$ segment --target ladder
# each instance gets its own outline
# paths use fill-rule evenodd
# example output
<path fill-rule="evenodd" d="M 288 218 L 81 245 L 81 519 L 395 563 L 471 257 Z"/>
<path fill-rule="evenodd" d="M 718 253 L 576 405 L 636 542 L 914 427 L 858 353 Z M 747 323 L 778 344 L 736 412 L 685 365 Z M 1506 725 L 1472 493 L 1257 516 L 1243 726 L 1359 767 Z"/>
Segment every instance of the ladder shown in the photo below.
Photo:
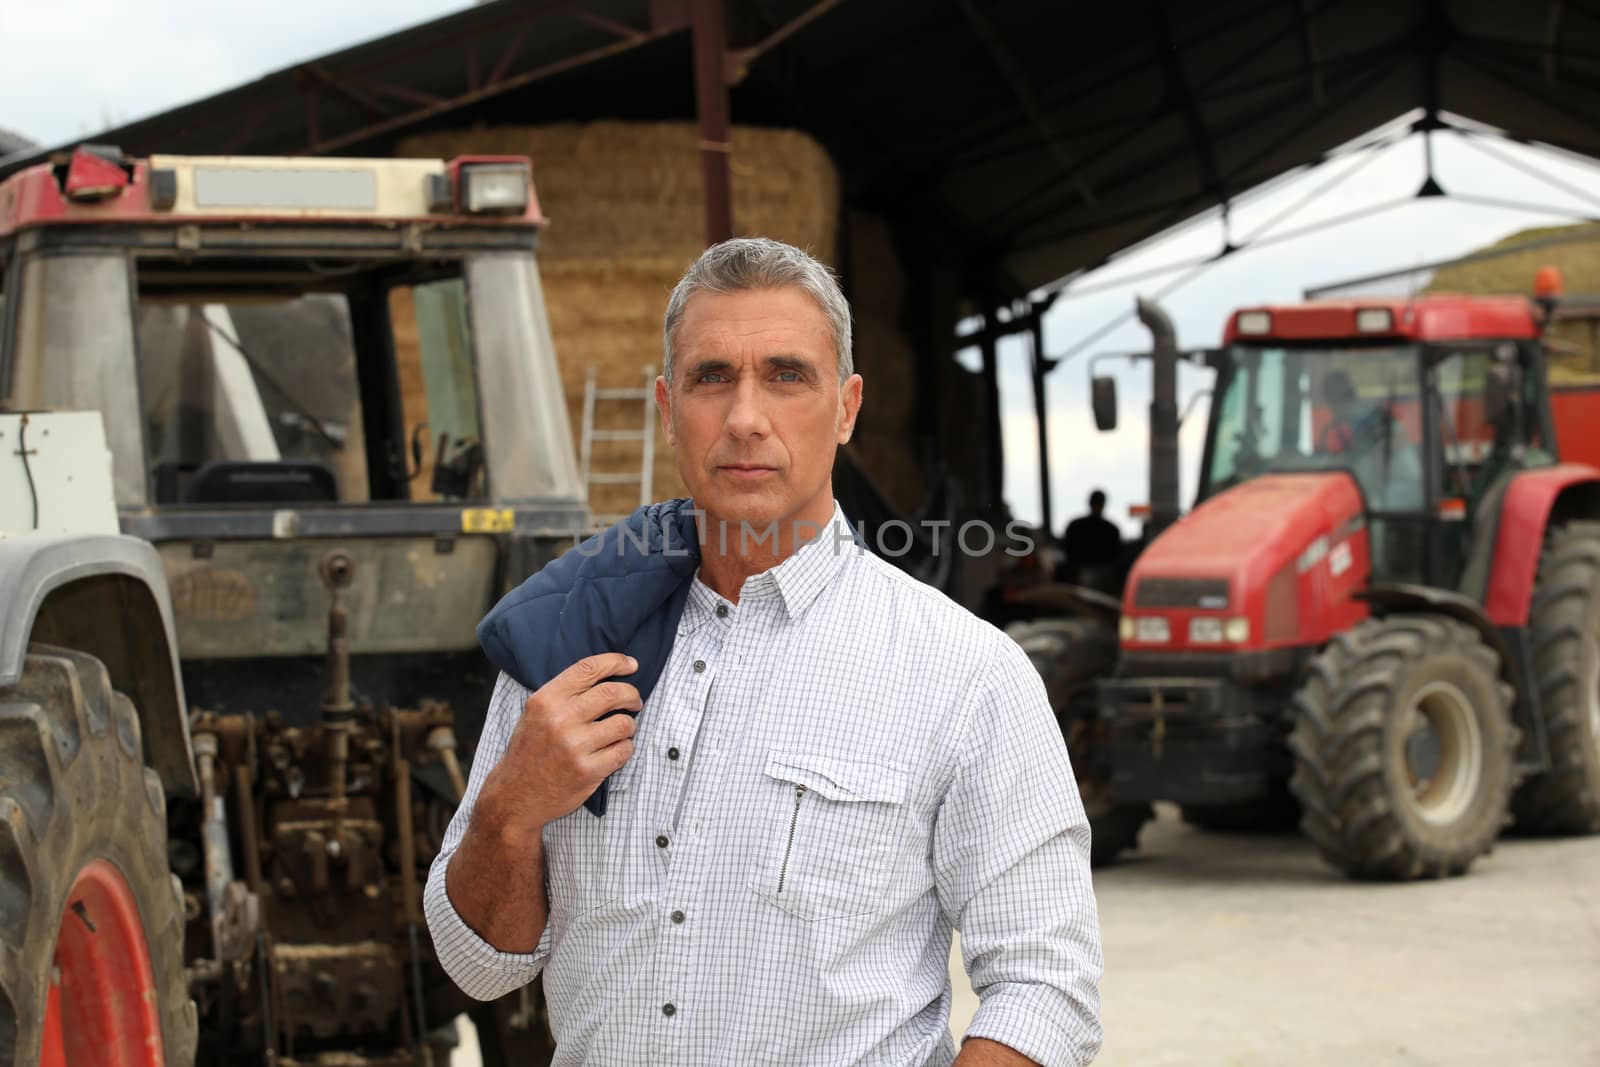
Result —
<path fill-rule="evenodd" d="M 654 385 L 656 371 L 653 365 L 643 367 L 643 386 L 636 388 L 599 388 L 598 383 L 598 367 L 587 368 L 580 445 L 580 474 L 589 496 L 596 485 L 639 484 L 639 506 L 652 503 L 655 433 Z M 592 468 L 593 443 L 607 441 L 636 441 L 641 443 L 641 464 L 638 472 L 595 472 Z M 642 428 L 609 430 L 595 428 L 596 404 L 605 401 L 630 401 L 642 404 Z M 623 519 L 625 515 L 594 515 L 596 525 L 602 527 Z"/>

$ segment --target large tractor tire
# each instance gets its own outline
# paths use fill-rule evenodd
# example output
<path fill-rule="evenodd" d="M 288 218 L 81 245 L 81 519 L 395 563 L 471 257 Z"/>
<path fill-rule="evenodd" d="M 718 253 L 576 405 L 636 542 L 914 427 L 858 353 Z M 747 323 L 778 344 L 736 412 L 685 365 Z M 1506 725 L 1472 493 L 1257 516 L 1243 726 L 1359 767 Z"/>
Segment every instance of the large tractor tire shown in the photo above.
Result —
<path fill-rule="evenodd" d="M 18 684 L 0 691 L 0 1003 L 0 1067 L 61 1063 L 74 1067 L 193 1063 L 198 1019 L 186 985 L 180 888 L 168 868 L 164 791 L 158 776 L 143 763 L 139 718 L 129 698 L 113 690 L 101 661 L 75 651 L 34 644 Z"/>
<path fill-rule="evenodd" d="M 1103 750 L 1100 722 L 1093 703 L 1092 688 L 1096 678 L 1108 676 L 1115 665 L 1118 648 L 1116 633 L 1108 626 L 1086 619 L 1056 618 L 1014 623 L 1006 631 L 1019 644 L 1043 679 L 1053 710 L 1064 735 L 1080 794 L 1092 829 L 1091 866 L 1111 864 L 1122 852 L 1136 848 L 1141 828 L 1154 816 L 1150 804 L 1114 804 L 1110 794 L 1110 772 L 1098 756 Z"/>
<path fill-rule="evenodd" d="M 1489 851 L 1507 818 L 1508 802 L 1516 781 L 1515 753 L 1519 733 L 1509 717 L 1513 691 L 1503 680 L 1498 656 L 1473 629 L 1453 620 L 1425 615 L 1401 615 L 1365 622 L 1335 640 L 1311 664 L 1295 701 L 1296 723 L 1289 742 L 1297 766 L 1290 785 L 1303 806 L 1302 827 L 1328 862 L 1356 878 L 1400 880 L 1463 874 L 1474 860 Z"/>
<path fill-rule="evenodd" d="M 1513 809 L 1518 830 L 1554 834 L 1589 834 L 1600 832 L 1600 523 L 1571 523 L 1552 532 L 1542 559 L 1530 617 L 1535 679 L 1551 755 L 1549 770 L 1526 781 L 1514 800 Z"/>

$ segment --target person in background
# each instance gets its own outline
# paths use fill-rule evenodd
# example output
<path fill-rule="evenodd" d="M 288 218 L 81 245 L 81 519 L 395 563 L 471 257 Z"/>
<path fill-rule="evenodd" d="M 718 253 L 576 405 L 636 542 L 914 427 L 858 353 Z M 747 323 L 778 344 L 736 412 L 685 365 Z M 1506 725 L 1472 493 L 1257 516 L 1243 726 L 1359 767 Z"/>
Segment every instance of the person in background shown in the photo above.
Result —
<path fill-rule="evenodd" d="M 1103 515 L 1108 498 L 1103 490 L 1095 489 L 1089 496 L 1090 512 L 1071 521 L 1066 528 L 1063 540 L 1064 558 L 1061 575 L 1064 581 L 1110 592 L 1116 584 L 1115 576 L 1122 552 L 1121 530 Z"/>

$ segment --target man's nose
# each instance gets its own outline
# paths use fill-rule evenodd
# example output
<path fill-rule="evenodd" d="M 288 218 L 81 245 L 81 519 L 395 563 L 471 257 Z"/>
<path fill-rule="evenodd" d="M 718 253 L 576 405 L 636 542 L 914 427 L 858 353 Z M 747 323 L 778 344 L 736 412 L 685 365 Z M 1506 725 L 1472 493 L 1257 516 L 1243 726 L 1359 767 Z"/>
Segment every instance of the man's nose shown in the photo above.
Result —
<path fill-rule="evenodd" d="M 766 436 L 770 431 L 770 423 L 765 406 L 765 399 L 757 383 L 746 377 L 740 381 L 735 391 L 733 402 L 728 412 L 725 425 L 728 433 L 738 439 Z"/>

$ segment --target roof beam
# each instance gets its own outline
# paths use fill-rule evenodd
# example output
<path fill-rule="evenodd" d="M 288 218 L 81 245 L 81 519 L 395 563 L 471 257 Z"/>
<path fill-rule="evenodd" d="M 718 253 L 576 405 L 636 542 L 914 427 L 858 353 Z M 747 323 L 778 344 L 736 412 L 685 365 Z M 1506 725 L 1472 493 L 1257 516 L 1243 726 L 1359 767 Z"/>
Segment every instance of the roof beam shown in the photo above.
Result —
<path fill-rule="evenodd" d="M 1289 123 L 1285 132 L 1241 162 L 1234 172 L 1239 175 L 1250 174 L 1294 139 L 1305 135 L 1313 125 L 1330 117 L 1388 78 L 1395 48 L 1375 48 L 1369 55 L 1363 73 L 1353 78 L 1346 91 L 1304 114 L 1302 118 Z M 1269 102 L 1227 126 L 1220 133 L 1225 137 L 1278 113 L 1291 114 L 1287 106 L 1303 98 L 1297 91 Z M 1161 158 L 1148 157 L 1129 166 L 1111 180 L 1120 184 L 1161 164 Z M 1024 242 L 1012 244 L 1012 250 L 1025 250 L 1061 239 L 1057 229 L 1033 235 Z M 1193 213 L 1180 206 L 1149 230 L 1146 236 L 1160 232 Z M 1198 193 L 1189 202 L 1197 210 L 1204 202 L 1204 194 Z M 1051 212 L 1035 215 L 1028 225 L 1044 221 Z"/>
<path fill-rule="evenodd" d="M 844 0 L 817 0 L 809 8 L 774 30 L 755 44 L 744 48 L 728 50 L 728 84 L 732 86 L 740 84 L 748 74 L 750 65 L 810 23 L 840 4 Z"/>
<path fill-rule="evenodd" d="M 1058 213 L 1068 202 L 1068 198 L 1056 195 L 1055 182 L 1041 183 L 1001 210 L 990 214 L 985 222 L 999 226 L 1018 213 L 1032 209 L 1039 204 L 1047 205 L 1041 210 L 1033 210 L 1011 228 L 1015 230 L 1023 229 L 1039 220 L 1041 216 Z M 1289 30 L 1274 30 L 1267 37 L 1248 40 L 1223 63 L 1218 66 L 1218 73 L 1197 88 L 1202 93 L 1226 83 L 1226 88 L 1217 94 L 1218 98 L 1236 91 L 1239 87 L 1228 78 L 1253 56 L 1270 47 Z M 1114 133 L 1093 147 L 1087 154 L 1092 158 L 1101 158 L 1116 153 L 1126 139 L 1120 134 Z M 1145 119 L 1146 124 L 1159 120 L 1167 109 L 1165 102 Z M 1174 42 L 1173 50 L 1189 47 L 1192 42 Z M 1276 79 L 1284 84 L 1299 85 L 1297 77 L 1286 82 Z M 1194 41 L 1205 40 L 1205 34 L 1195 36 Z M 1252 98 L 1260 94 L 1252 89 Z M 1349 56 L 1340 61 L 1348 64 Z"/>
<path fill-rule="evenodd" d="M 1092 188 L 1079 163 L 1058 135 L 1039 103 L 1025 75 L 991 23 L 977 9 L 972 0 L 958 0 L 958 5 L 998 69 L 1024 114 L 1061 173 L 1073 187 L 1084 204 L 1092 204 L 1096 201 Z"/>
<path fill-rule="evenodd" d="M 306 147 L 311 152 L 334 152 L 407 127 L 416 123 L 469 106 L 499 95 L 634 49 L 682 31 L 679 26 L 640 34 L 637 38 L 621 40 L 539 66 L 515 75 L 492 79 L 482 86 L 445 99 L 422 93 L 412 93 L 422 103 L 418 108 L 326 139 L 319 145 Z M 385 86 L 392 91 L 400 90 L 398 86 Z"/>
<path fill-rule="evenodd" d="M 334 95 L 343 99 L 370 116 L 383 117 L 392 113 L 392 109 L 385 106 L 372 96 L 337 78 L 316 63 L 306 63 L 300 69 L 304 79 L 326 89 Z"/>
<path fill-rule="evenodd" d="M 1319 49 L 1312 24 L 1311 0 L 1294 0 L 1302 51 L 1306 66 L 1308 89 L 1315 104 L 1321 105 L 1325 99 L 1320 67 Z"/>
<path fill-rule="evenodd" d="M 1208 132 L 1192 85 L 1184 69 L 1173 31 L 1170 12 L 1164 0 L 1153 0 L 1152 5 L 1155 9 L 1157 59 L 1163 69 L 1167 102 L 1178 106 L 1201 166 L 1202 177 L 1207 191 L 1212 192 L 1226 205 L 1230 194 L 1224 183 L 1214 146 Z"/>

